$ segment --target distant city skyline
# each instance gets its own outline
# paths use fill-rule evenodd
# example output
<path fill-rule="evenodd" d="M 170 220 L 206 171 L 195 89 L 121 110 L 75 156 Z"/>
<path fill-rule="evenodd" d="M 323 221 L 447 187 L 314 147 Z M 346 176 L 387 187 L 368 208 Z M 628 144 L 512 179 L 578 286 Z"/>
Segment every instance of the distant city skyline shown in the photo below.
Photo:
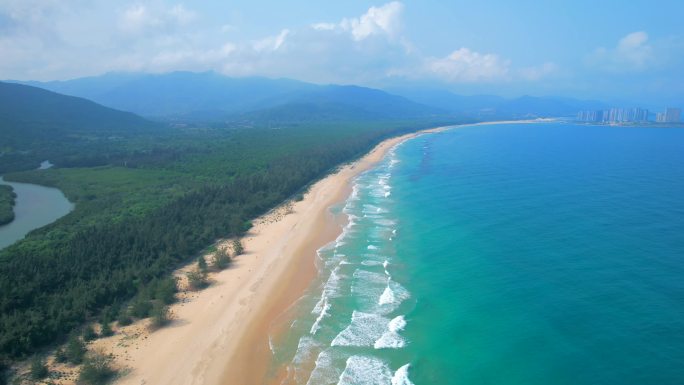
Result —
<path fill-rule="evenodd" d="M 320 83 L 356 84 L 381 88 L 405 86 L 440 88 L 461 94 L 532 95 L 557 95 L 604 100 L 616 105 L 638 104 L 653 110 L 658 105 L 684 105 L 684 28 L 681 22 L 684 6 L 681 1 L 617 1 L 591 2 L 587 0 L 550 2 L 486 0 L 476 4 L 410 0 L 389 2 L 355 1 L 317 3 L 312 1 L 270 2 L 257 0 L 187 2 L 159 0 L 127 1 L 69 1 L 5 0 L 0 5 L 0 79 L 33 80 L 61 80 L 118 71 L 161 73 L 179 70 L 215 71 L 231 76 L 285 77 Z"/>
<path fill-rule="evenodd" d="M 630 122 L 645 122 L 654 121 L 660 123 L 681 123 L 681 108 L 669 107 L 662 112 L 657 112 L 653 115 L 654 119 L 650 119 L 652 111 L 639 107 L 626 108 L 616 107 L 607 109 L 601 110 L 584 110 L 577 113 L 577 120 L 583 122 L 623 123 Z"/>

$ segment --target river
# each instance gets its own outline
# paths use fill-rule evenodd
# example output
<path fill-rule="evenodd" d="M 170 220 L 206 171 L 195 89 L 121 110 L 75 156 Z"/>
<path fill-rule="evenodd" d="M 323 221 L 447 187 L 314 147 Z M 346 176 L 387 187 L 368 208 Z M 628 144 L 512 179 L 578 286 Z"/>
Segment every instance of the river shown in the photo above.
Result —
<path fill-rule="evenodd" d="M 74 206 L 59 189 L 32 184 L 12 182 L 7 182 L 0 176 L 0 184 L 9 185 L 13 187 L 14 191 L 17 195 L 16 204 L 14 207 L 15 219 L 8 224 L 0 226 L 0 250 L 23 238 L 31 231 L 51 223 L 73 210 Z"/>

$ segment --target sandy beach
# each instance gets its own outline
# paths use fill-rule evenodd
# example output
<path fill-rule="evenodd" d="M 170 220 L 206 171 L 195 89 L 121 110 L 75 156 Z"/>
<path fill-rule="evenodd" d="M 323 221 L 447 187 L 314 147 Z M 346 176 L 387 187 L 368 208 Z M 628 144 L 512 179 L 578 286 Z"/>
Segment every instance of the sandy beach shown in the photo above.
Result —
<path fill-rule="evenodd" d="M 317 249 L 336 238 L 344 225 L 336 221 L 329 209 L 333 205 L 342 201 L 350 194 L 353 180 L 357 175 L 373 166 L 393 147 L 404 140 L 425 133 L 443 130 L 451 127 L 440 127 L 388 139 L 382 142 L 359 160 L 343 166 L 336 172 L 315 183 L 300 201 L 286 203 L 254 221 L 254 226 L 243 239 L 245 253 L 235 259 L 231 268 L 211 275 L 211 286 L 199 292 L 187 291 L 179 295 L 180 300 L 171 307 L 172 324 L 154 332 L 148 331 L 147 320 L 122 328 L 114 336 L 95 341 L 90 347 L 114 355 L 116 365 L 123 373 L 115 383 L 120 384 L 263 384 L 270 360 L 270 354 L 268 337 L 275 319 L 284 312 L 302 295 L 316 276 L 315 258 Z M 182 278 L 185 269 L 180 269 L 176 274 Z"/>
<path fill-rule="evenodd" d="M 273 320 L 301 296 L 317 273 L 315 265 L 316 249 L 338 237 L 342 225 L 334 220 L 328 208 L 347 197 L 350 192 L 353 178 L 380 160 L 394 145 L 416 134 L 409 134 L 383 141 L 365 156 L 312 185 L 301 201 L 286 204 L 255 220 L 253 228 L 242 240 L 245 250 L 244 254 L 236 258 L 231 268 L 211 275 L 212 284 L 201 292 L 181 292 L 179 301 L 171 307 L 172 324 L 154 332 L 149 332 L 145 321 L 123 328 L 115 336 L 95 341 L 90 348 L 114 354 L 116 364 L 124 373 L 115 383 L 120 384 L 262 384 L 269 361 L 268 333 Z M 181 269 L 177 276 L 184 275 Z"/>

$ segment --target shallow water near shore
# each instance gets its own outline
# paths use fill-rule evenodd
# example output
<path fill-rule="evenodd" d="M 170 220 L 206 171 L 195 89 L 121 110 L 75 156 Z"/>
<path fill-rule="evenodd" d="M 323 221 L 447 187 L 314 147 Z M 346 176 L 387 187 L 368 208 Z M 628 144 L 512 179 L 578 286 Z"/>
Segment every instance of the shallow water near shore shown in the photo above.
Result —
<path fill-rule="evenodd" d="M 408 140 L 389 153 L 379 165 L 358 177 L 352 194 L 341 209 L 350 221 L 336 241 L 319 250 L 320 278 L 295 307 L 289 331 L 273 344 L 274 368 L 287 366 L 289 384 L 680 384 L 684 376 L 684 236 L 684 129 L 588 126 L 556 123 L 464 127 Z"/>

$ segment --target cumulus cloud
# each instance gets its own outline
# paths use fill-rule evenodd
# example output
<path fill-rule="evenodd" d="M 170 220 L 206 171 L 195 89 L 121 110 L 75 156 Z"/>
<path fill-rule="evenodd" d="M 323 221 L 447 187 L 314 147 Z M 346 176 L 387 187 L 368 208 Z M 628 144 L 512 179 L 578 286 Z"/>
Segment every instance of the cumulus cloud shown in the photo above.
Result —
<path fill-rule="evenodd" d="M 366 39 L 372 36 L 384 36 L 390 38 L 395 38 L 399 35 L 401 28 L 401 17 L 403 10 L 403 4 L 399 2 L 395 1 L 376 7 L 370 7 L 367 12 L 359 17 L 353 18 L 344 18 L 338 23 L 330 23 L 324 22 L 312 24 L 311 27 L 316 30 L 323 31 L 342 31 L 350 33 L 354 40 L 359 41 Z"/>
<path fill-rule="evenodd" d="M 605 70 L 620 72 L 637 71 L 642 71 L 647 69 L 656 63 L 653 46 L 649 42 L 649 37 L 647 33 L 643 31 L 636 31 L 628 34 L 620 39 L 615 47 L 607 49 L 602 47 L 595 50 L 588 60 L 590 64 Z"/>
<path fill-rule="evenodd" d="M 194 21 L 197 16 L 195 12 L 185 8 L 182 4 L 178 4 L 168 7 L 158 5 L 154 7 L 141 4 L 133 4 L 122 11 L 119 18 L 119 26 L 124 31 L 134 33 L 142 32 L 150 28 L 181 26 L 186 25 Z"/>
<path fill-rule="evenodd" d="M 467 48 L 461 48 L 442 58 L 428 58 L 425 63 L 425 68 L 427 72 L 450 82 L 479 82 L 486 81 L 504 80 L 508 77 L 510 70 L 510 61 L 502 58 L 495 54 L 484 54 L 473 51 Z"/>

